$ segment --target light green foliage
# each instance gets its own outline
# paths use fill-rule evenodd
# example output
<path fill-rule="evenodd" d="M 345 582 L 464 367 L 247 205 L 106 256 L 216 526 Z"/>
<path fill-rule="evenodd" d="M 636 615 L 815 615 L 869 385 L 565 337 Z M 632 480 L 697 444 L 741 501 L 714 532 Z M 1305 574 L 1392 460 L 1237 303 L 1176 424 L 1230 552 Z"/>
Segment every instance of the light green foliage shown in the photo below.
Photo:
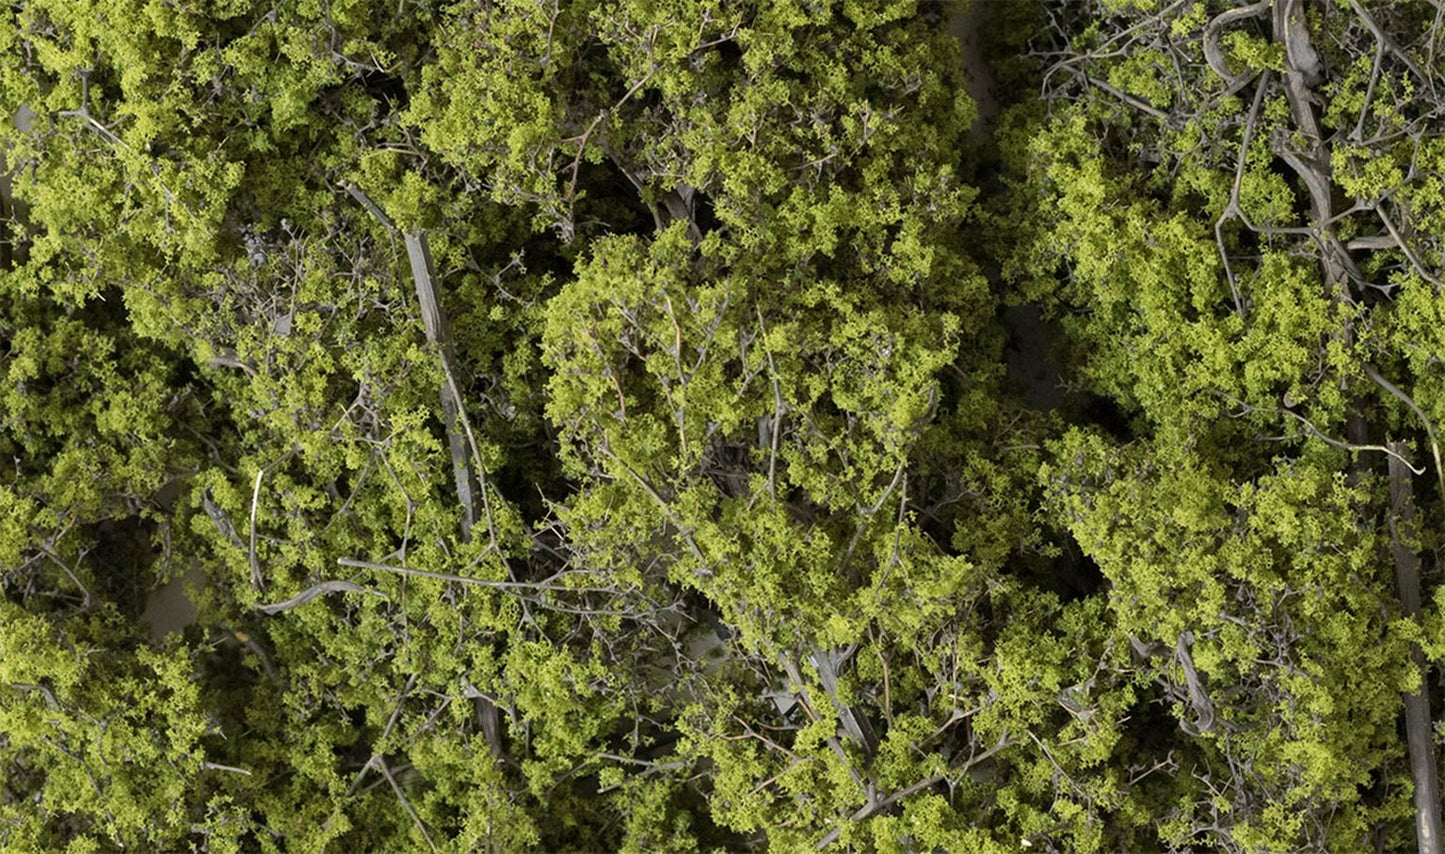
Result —
<path fill-rule="evenodd" d="M 1394 850 L 1409 832 L 1408 778 L 1394 724 L 1414 642 L 1440 658 L 1438 604 L 1421 624 L 1401 619 L 1392 586 L 1386 488 L 1369 458 L 1322 440 L 1410 438 L 1418 461 L 1444 411 L 1439 277 L 1443 147 L 1411 102 L 1434 89 L 1416 70 L 1433 56 L 1410 36 L 1378 66 L 1345 8 L 1308 23 L 1330 71 L 1315 89 L 1332 197 L 1359 203 L 1322 226 L 1290 157 L 1309 144 L 1284 93 L 1225 88 L 1204 59 L 1204 33 L 1223 3 L 1008 4 L 981 18 L 1007 88 L 1042 93 L 978 127 L 945 7 L 936 4 L 703 0 L 453 3 L 323 0 L 164 2 L 25 0 L 0 10 L 0 146 L 4 161 L 0 340 L 0 847 L 17 850 L 418 851 L 619 850 L 1360 850 L 1369 837 Z M 1031 336 L 998 321 L 1002 304 L 1042 305 L 1061 334 L 1065 402 L 1047 413 L 1021 403 L 1017 364 Z M 1262 17 L 1229 27 L 1218 42 L 1230 74 L 1281 73 L 1293 60 Z M 144 624 L 157 587 L 199 577 L 197 624 L 158 641 Z M 1391 33 L 1424 32 L 1434 12 L 1413 0 L 1377 14 Z M 427 334 L 417 292 L 429 275 L 447 324 Z M 1319 245 L 1333 234 L 1354 267 L 1332 280 Z"/>
<path fill-rule="evenodd" d="M 1053 310 L 1070 336 L 1080 384 L 1119 403 L 1128 425 L 1070 430 L 1053 443 L 1041 476 L 1052 512 L 1110 581 L 1109 608 L 1117 642 L 1133 646 L 1138 686 L 1163 693 L 1189 745 L 1176 756 L 1178 785 L 1152 817 L 1159 845 L 1245 850 L 1363 850 L 1399 831 L 1409 805 L 1377 784 L 1402 772 L 1405 755 L 1395 729 L 1401 688 L 1413 680 L 1408 651 L 1416 629 L 1398 615 L 1387 521 L 1391 512 L 1378 451 L 1340 448 L 1429 433 L 1407 396 L 1434 422 L 1438 364 L 1422 362 L 1439 293 L 1427 280 L 1440 265 L 1432 247 L 1400 231 L 1392 213 L 1361 214 L 1405 193 L 1432 210 L 1440 195 L 1411 159 L 1438 145 L 1437 133 L 1412 123 L 1403 107 L 1427 55 L 1409 27 L 1430 10 L 1408 2 L 1377 10 L 1371 22 L 1405 40 L 1382 60 L 1372 44 L 1343 35 L 1360 18 L 1353 5 L 1335 17 L 1308 11 L 1308 37 L 1328 67 L 1308 101 L 1292 103 L 1279 74 L 1299 72 L 1269 17 L 1221 19 L 1220 46 L 1229 75 L 1244 75 L 1237 94 L 1220 94 L 1225 81 L 1206 60 L 1208 23 L 1230 8 L 1223 3 L 1173 5 L 1155 16 L 1123 9 L 1117 19 L 1076 20 L 1090 37 L 1071 43 L 1080 78 L 1112 81 L 1116 91 L 1090 85 L 1051 92 L 1053 116 L 1042 121 L 1017 112 L 1003 152 L 1019 177 L 998 212 L 1032 211 L 1038 218 L 1026 237 L 1003 249 L 1006 276 Z M 1141 58 L 1162 49 L 1180 77 L 1161 103 L 1139 81 Z M 1393 246 L 1371 236 L 1367 252 L 1345 242 L 1392 228 L 1401 236 Z M 1312 185 L 1322 179 L 1332 205 L 1323 223 Z M 1312 142 L 1301 109 L 1315 113 L 1324 137 Z M 1318 174 L 1300 156 L 1329 159 Z M 1149 103 L 1121 103 L 1121 92 Z"/>
<path fill-rule="evenodd" d="M 226 704 L 216 762 L 237 768 L 232 793 L 255 811 L 234 830 L 262 848 L 412 845 L 456 834 L 475 845 L 578 844 L 606 825 L 580 808 L 578 775 L 629 768 L 598 753 L 644 705 L 659 722 L 631 735 L 632 752 L 665 742 L 670 699 L 769 685 L 765 669 L 665 652 L 679 629 L 650 610 L 690 589 L 712 597 L 743 648 L 773 657 L 807 635 L 836 646 L 882 615 L 916 626 L 880 594 L 923 595 L 921 620 L 946 622 L 954 568 L 893 506 L 907 496 L 902 470 L 942 401 L 936 375 L 987 321 L 985 284 L 950 242 L 973 194 L 954 175 L 956 145 L 973 114 L 955 81 L 951 48 L 907 3 L 880 9 L 572 4 L 552 18 L 529 7 L 482 16 L 458 6 L 438 29 L 376 3 L 231 4 L 200 9 L 33 3 L 13 10 L 4 106 L 34 108 L 34 126 L 3 130 L 16 196 L 28 204 L 22 255 L 6 280 L 13 330 L 5 440 L 15 456 L 49 463 L 6 484 L 10 553 L 79 621 L 101 606 L 80 526 L 136 517 L 166 545 L 163 562 L 124 568 L 140 590 L 194 562 L 208 575 L 202 624 L 212 646 L 200 702 Z M 402 228 L 428 228 L 461 363 L 476 374 L 459 389 L 479 429 L 487 535 L 462 543 L 450 490 L 451 453 L 433 429 L 439 362 L 423 344 L 397 237 L 339 189 L 353 182 Z M 514 595 L 373 571 L 347 573 L 361 587 L 266 619 L 251 611 L 337 574 L 337 558 L 368 559 L 505 582 L 531 557 L 539 530 L 572 573 L 557 593 Z M 689 796 L 670 775 L 642 776 L 613 797 L 637 844 L 690 845 Z M 517 226 L 534 216 L 573 239 L 572 211 L 643 232 L 675 216 L 664 195 L 684 188 L 718 223 L 704 238 L 697 224 L 564 249 Z M 817 815 L 854 810 L 861 792 L 835 756 L 815 784 L 842 787 Z M 561 429 L 562 472 L 541 452 L 507 451 L 551 428 Z M 442 725 L 470 728 L 471 761 L 442 750 Z M 659 696 L 613 672 L 620 668 L 691 686 Z M 496 725 L 449 711 L 487 697 Z M 828 756 L 825 708 L 806 749 Z M 617 176 L 638 184 L 634 202 L 607 196 Z M 470 191 L 483 184 L 515 209 L 479 204 Z M 142 502 L 170 482 L 181 498 Z M 758 445 L 760 419 L 779 437 Z M 585 147 L 580 133 L 608 108 Z"/>
<path fill-rule="evenodd" d="M 226 825 L 226 797 L 218 772 L 207 767 L 203 741 L 212 733 L 197 686 L 191 681 L 192 655 L 176 645 L 160 650 L 113 648 L 116 621 L 99 618 L 66 626 L 8 603 L 0 605 L 0 666 L 0 732 L 5 733 L 5 776 L 12 791 L 26 791 L 33 784 L 36 801 L 8 800 L 4 805 L 0 844 L 11 850 L 55 850 L 68 844 L 96 844 L 106 849 L 139 845 L 175 846 L 201 832 L 220 851 L 232 846 L 243 828 Z M 112 648 L 98 652 L 97 642 Z"/>
<path fill-rule="evenodd" d="M 1138 455 L 1107 452 L 1101 443 L 1076 434 L 1060 450 L 1061 457 L 1076 459 L 1071 469 L 1051 474 L 1066 499 L 1062 512 L 1075 520 L 1071 527 L 1113 583 L 1119 620 L 1137 637 L 1173 648 L 1185 632 L 1193 636 L 1191 658 L 1205 684 L 1240 686 L 1246 705 L 1212 700 L 1219 733 L 1208 742 L 1223 752 L 1273 757 L 1236 782 L 1235 800 L 1264 797 L 1270 802 L 1299 805 L 1354 801 L 1380 757 L 1378 741 L 1393 739 L 1393 698 L 1406 676 L 1407 645 L 1395 626 L 1385 621 L 1381 598 L 1391 579 L 1376 557 L 1379 547 L 1350 517 L 1360 497 L 1320 466 L 1293 462 L 1232 494 L 1224 492 L 1202 472 L 1136 469 Z M 1186 721 L 1201 713 L 1175 661 L 1165 666 L 1160 677 L 1175 684 L 1183 704 L 1178 708 Z M 1281 623 L 1262 625 L 1260 607 Z M 1286 834 L 1270 844 L 1291 844 Z"/>

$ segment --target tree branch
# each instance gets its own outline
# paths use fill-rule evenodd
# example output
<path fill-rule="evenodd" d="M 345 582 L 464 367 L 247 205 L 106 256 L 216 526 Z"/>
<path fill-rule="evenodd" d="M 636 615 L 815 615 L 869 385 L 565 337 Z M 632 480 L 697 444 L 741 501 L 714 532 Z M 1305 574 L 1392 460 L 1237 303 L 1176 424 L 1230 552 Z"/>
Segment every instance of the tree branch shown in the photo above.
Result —
<path fill-rule="evenodd" d="M 341 580 L 329 580 L 321 582 L 282 602 L 270 605 L 257 606 L 257 610 L 269 615 L 276 615 L 301 605 L 325 594 L 336 592 L 362 592 L 371 595 L 381 595 L 352 582 Z"/>

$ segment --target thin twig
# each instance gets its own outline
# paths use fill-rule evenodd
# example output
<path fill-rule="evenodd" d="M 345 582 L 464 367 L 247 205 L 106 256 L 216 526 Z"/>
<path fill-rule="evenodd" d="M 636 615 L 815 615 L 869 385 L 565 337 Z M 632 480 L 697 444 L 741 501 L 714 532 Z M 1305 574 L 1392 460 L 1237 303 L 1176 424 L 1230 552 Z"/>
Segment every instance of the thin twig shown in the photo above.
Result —
<path fill-rule="evenodd" d="M 1237 281 L 1232 269 L 1223 239 L 1222 226 L 1233 213 L 1249 224 L 1242 211 L 1239 200 L 1248 152 L 1269 80 L 1269 72 L 1265 71 L 1260 76 L 1255 96 L 1245 124 L 1229 201 L 1215 224 L 1216 240 L 1238 316 L 1244 320 L 1246 313 L 1239 293 Z"/>
<path fill-rule="evenodd" d="M 1367 451 L 1378 451 L 1397 459 L 1417 475 L 1423 474 L 1427 469 L 1415 467 L 1408 459 L 1401 456 L 1386 446 L 1355 444 L 1338 440 L 1323 433 L 1311 422 L 1303 416 L 1286 409 L 1275 409 L 1276 412 L 1291 416 L 1305 425 L 1307 429 L 1317 437 L 1334 447 L 1354 452 Z"/>
<path fill-rule="evenodd" d="M 400 566 L 343 558 L 338 559 L 337 563 L 342 566 L 390 572 L 406 576 L 426 578 L 499 589 L 542 590 L 573 592 L 609 592 L 612 588 L 593 588 L 573 587 L 542 582 L 528 582 L 489 580 Z"/>
<path fill-rule="evenodd" d="M 437 851 L 436 847 L 427 831 L 425 823 L 420 817 L 407 798 L 399 785 L 394 778 L 384 759 L 380 759 L 378 763 L 380 769 L 396 795 L 426 841 L 429 848 L 432 852 Z"/>
<path fill-rule="evenodd" d="M 1445 284 L 1438 278 L 1430 274 L 1404 240 L 1385 211 L 1382 204 L 1375 207 L 1377 214 L 1395 242 L 1405 255 L 1419 275 L 1434 286 L 1439 291 L 1445 288 Z"/>
<path fill-rule="evenodd" d="M 247 776 L 252 776 L 252 772 L 246 769 L 207 761 L 203 762 L 201 766 L 202 770 L 211 770 L 224 771 L 241 774 Z"/>
<path fill-rule="evenodd" d="M 776 366 L 767 339 L 767 329 L 760 308 L 755 305 L 755 310 L 762 335 L 762 344 L 769 369 L 770 379 L 773 391 L 775 410 L 771 427 L 769 464 L 768 469 L 768 488 L 770 498 L 776 500 L 776 468 L 784 407 Z"/>
<path fill-rule="evenodd" d="M 41 551 L 48 559 L 59 567 L 76 587 L 80 590 L 83 596 L 81 609 L 88 609 L 93 601 L 93 597 L 88 589 L 79 579 L 70 567 L 47 545 L 40 545 Z"/>

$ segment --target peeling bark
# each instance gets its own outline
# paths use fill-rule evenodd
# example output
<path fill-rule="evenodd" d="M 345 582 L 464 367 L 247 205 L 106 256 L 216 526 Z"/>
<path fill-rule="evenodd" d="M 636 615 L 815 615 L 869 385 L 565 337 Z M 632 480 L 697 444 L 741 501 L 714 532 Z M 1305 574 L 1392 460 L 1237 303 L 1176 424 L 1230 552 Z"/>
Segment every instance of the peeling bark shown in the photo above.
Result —
<path fill-rule="evenodd" d="M 847 735 L 862 747 L 866 756 L 871 757 L 877 752 L 878 739 L 866 715 L 856 708 L 840 702 L 837 692 L 837 671 L 851 656 L 851 650 L 826 650 L 816 649 L 810 657 L 816 668 L 825 691 L 839 715 L 840 724 Z"/>

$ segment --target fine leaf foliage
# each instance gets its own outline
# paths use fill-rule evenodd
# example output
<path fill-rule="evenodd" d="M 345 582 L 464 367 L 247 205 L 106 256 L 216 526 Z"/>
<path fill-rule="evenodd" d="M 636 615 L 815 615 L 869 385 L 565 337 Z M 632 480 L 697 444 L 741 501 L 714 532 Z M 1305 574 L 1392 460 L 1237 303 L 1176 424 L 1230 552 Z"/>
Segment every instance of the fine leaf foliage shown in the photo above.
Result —
<path fill-rule="evenodd" d="M 196 3 L 24 0 L 0 9 L 0 846 L 6 850 L 429 851 L 1192 851 L 1401 850 L 1430 817 L 1411 794 L 1434 768 L 1429 734 L 1401 736 L 1402 697 L 1430 700 L 1442 629 L 1435 557 L 1444 488 L 1435 426 L 1445 415 L 1440 17 L 1427 0 L 958 4 L 913 2 L 210 0 Z M 953 29 L 982 28 L 1000 102 L 981 117 Z M 179 586 L 198 609 L 185 631 L 156 636 L 155 603 Z M 1019 374 L 1020 353 L 1046 352 L 1047 400 Z M 1423 609 L 1401 598 L 1409 571 L 1425 589 Z"/>

